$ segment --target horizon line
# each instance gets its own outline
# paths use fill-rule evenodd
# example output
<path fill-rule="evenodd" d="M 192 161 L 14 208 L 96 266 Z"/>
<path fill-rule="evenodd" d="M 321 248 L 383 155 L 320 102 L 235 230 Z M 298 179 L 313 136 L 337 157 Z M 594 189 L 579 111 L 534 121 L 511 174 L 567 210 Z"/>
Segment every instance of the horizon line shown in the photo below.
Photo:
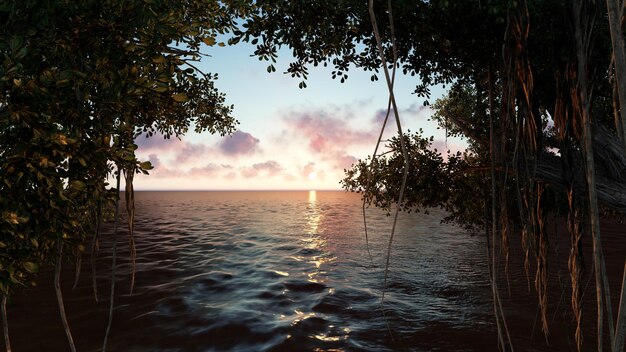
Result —
<path fill-rule="evenodd" d="M 326 188 L 324 189 L 302 189 L 135 189 L 134 192 L 157 192 L 161 191 L 166 192 L 293 192 L 291 191 L 298 192 L 321 191 L 336 191 L 351 192 L 343 189 Z M 120 189 L 121 192 L 125 191 L 125 189 Z M 350 193 L 356 193 L 355 191 Z"/>

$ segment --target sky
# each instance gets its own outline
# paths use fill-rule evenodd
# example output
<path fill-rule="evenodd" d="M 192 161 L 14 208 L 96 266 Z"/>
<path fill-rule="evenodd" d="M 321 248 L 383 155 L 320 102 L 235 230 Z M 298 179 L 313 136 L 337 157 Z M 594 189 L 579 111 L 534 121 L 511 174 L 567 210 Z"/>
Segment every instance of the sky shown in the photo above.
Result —
<path fill-rule="evenodd" d="M 341 189 L 339 182 L 344 177 L 344 169 L 373 153 L 386 111 L 388 93 L 382 70 L 378 81 L 370 81 L 371 73 L 351 67 L 345 84 L 331 78 L 332 67 L 311 67 L 306 89 L 298 89 L 299 79 L 284 74 L 292 57 L 288 50 L 280 51 L 276 72 L 270 73 L 266 70 L 268 63 L 251 56 L 255 48 L 245 42 L 234 46 L 218 47 L 204 47 L 203 52 L 207 54 L 197 66 L 202 70 L 220 75 L 215 86 L 226 95 L 226 103 L 234 105 L 233 116 L 240 122 L 232 136 L 223 137 L 206 133 L 197 134 L 191 131 L 179 139 L 174 138 L 166 140 L 158 136 L 149 138 L 139 136 L 137 155 L 141 161 L 150 160 L 154 167 L 149 176 L 136 175 L 135 190 L 332 190 Z M 437 150 L 461 150 L 463 141 L 448 139 L 446 148 L 445 135 L 429 118 L 433 111 L 423 105 L 425 99 L 411 93 L 419 82 L 415 78 L 398 74 L 394 91 L 403 130 L 417 131 L 421 127 L 427 136 L 434 136 Z M 393 119 L 387 126 L 384 136 L 388 138 L 398 133 Z M 432 87 L 431 102 L 445 93 L 440 87 Z"/>

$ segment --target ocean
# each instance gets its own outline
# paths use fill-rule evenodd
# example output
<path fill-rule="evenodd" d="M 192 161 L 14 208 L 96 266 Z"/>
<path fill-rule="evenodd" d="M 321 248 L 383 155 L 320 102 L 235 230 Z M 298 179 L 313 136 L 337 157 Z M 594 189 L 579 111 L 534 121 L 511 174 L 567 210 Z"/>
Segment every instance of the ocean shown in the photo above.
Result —
<path fill-rule="evenodd" d="M 386 255 L 393 217 L 378 209 L 367 209 L 369 253 L 366 245 L 360 196 L 340 191 L 311 191 L 257 192 L 240 191 L 236 192 L 136 192 L 136 214 L 135 233 L 138 253 L 135 290 L 129 295 L 130 269 L 125 225 L 119 235 L 116 305 L 109 345 L 109 351 L 477 351 L 496 350 L 495 323 L 493 319 L 484 236 L 474 236 L 454 226 L 439 223 L 445 213 L 432 208 L 429 213 L 401 213 L 393 242 L 387 285 L 383 286 Z M 79 351 L 99 350 L 106 326 L 108 305 L 112 226 L 107 224 L 96 263 L 99 295 L 99 303 L 94 301 L 88 252 L 83 257 L 82 273 L 76 289 L 72 290 L 74 270 L 72 263 L 64 264 L 63 287 L 68 318 Z M 14 351 L 68 351 L 51 286 L 52 274 L 49 270 L 42 273 L 40 285 L 12 301 L 9 307 L 9 325 Z"/>

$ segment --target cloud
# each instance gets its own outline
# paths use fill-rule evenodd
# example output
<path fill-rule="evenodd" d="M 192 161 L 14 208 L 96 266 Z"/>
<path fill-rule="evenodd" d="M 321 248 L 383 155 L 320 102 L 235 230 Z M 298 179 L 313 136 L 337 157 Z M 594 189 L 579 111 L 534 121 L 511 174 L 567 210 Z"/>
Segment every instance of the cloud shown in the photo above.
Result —
<path fill-rule="evenodd" d="M 309 162 L 309 163 L 302 167 L 300 171 L 300 175 L 305 178 L 307 178 L 309 175 L 310 174 L 315 171 L 315 163 L 311 162 Z"/>
<path fill-rule="evenodd" d="M 237 131 L 230 136 L 224 139 L 218 146 L 222 153 L 229 155 L 233 155 L 248 154 L 254 152 L 258 145 L 260 141 L 249 133 L 241 131 Z"/>
<path fill-rule="evenodd" d="M 285 169 L 277 162 L 273 160 L 269 160 L 265 162 L 253 164 L 252 166 L 243 168 L 241 171 L 242 176 L 246 178 L 250 178 L 255 177 L 261 174 L 272 176 L 278 174 Z"/>
<path fill-rule="evenodd" d="M 157 178 L 183 178 L 187 177 L 196 178 L 201 178 L 214 177 L 225 173 L 227 175 L 233 172 L 234 167 L 232 165 L 209 163 L 202 166 L 194 167 L 187 170 L 179 169 L 171 169 L 165 166 L 160 160 L 156 154 L 149 154 L 148 159 L 154 167 L 154 169 L 150 171 L 151 176 Z"/>
<path fill-rule="evenodd" d="M 148 157 L 148 159 L 154 168 L 158 168 L 162 165 L 157 155 L 155 154 L 150 154 Z"/>
<path fill-rule="evenodd" d="M 315 179 L 322 180 L 326 179 L 325 178 L 325 172 L 323 169 L 316 167 L 316 163 L 312 162 L 310 162 L 305 165 L 301 167 L 300 166 L 300 171 L 299 173 L 302 179 L 309 180 L 310 175 L 313 173 L 315 174 Z"/>
<path fill-rule="evenodd" d="M 346 169 L 350 167 L 358 161 L 359 160 L 355 157 L 351 155 L 336 155 L 335 160 L 335 165 L 341 169 Z"/>
<path fill-rule="evenodd" d="M 173 137 L 166 139 L 162 134 L 157 133 L 149 138 L 144 134 L 139 135 L 134 142 L 138 145 L 140 151 L 144 153 L 165 152 L 170 152 L 177 153 L 176 157 L 177 161 L 182 162 L 186 161 L 197 155 L 201 155 L 211 152 L 217 152 L 229 156 L 241 154 L 247 154 L 256 151 L 260 140 L 249 133 L 241 131 L 236 131 L 230 136 L 225 137 L 219 142 L 213 146 L 202 143 L 195 143 L 187 141 Z"/>
<path fill-rule="evenodd" d="M 407 107 L 399 109 L 399 115 L 402 121 L 407 121 L 408 119 L 412 119 L 417 118 L 417 119 L 426 121 L 433 113 L 433 111 L 430 106 L 423 106 L 422 104 L 414 103 Z M 376 111 L 371 123 L 377 126 L 381 126 L 384 121 L 387 114 L 387 109 L 380 109 Z M 396 131 L 396 125 L 394 111 L 392 107 L 389 112 L 387 123 L 385 130 L 388 131 Z"/>
<path fill-rule="evenodd" d="M 359 145 L 371 143 L 375 136 L 374 132 L 371 128 L 365 131 L 355 129 L 349 124 L 345 115 L 350 113 L 340 111 L 337 115 L 331 116 L 326 112 L 322 110 L 309 112 L 291 113 L 285 120 L 289 130 L 298 135 L 307 142 L 309 149 L 317 153 L 322 153 L 331 150 L 344 149 L 344 148 L 355 144 Z"/>
<path fill-rule="evenodd" d="M 459 143 L 453 139 L 450 139 L 446 144 L 446 140 L 435 140 L 432 144 L 431 149 L 436 149 L 440 153 L 441 153 L 444 158 L 449 154 L 455 154 L 458 152 L 462 152 L 466 150 L 466 145 Z"/>
<path fill-rule="evenodd" d="M 176 161 L 179 163 L 183 163 L 189 160 L 197 158 L 201 158 L 211 151 L 210 147 L 204 144 L 200 143 L 192 143 L 186 142 L 183 148 L 178 151 L 176 157 Z"/>
<path fill-rule="evenodd" d="M 332 106 L 328 108 L 301 111 L 295 110 L 284 114 L 282 118 L 287 128 L 282 132 L 279 142 L 286 146 L 295 143 L 306 146 L 309 151 L 313 153 L 314 159 L 318 164 L 316 172 L 319 178 L 320 172 L 324 169 L 341 171 L 348 168 L 358 160 L 353 154 L 357 151 L 375 144 L 379 134 L 381 124 L 373 122 L 359 124 L 352 107 L 348 105 Z M 306 178 L 316 165 L 309 163 L 300 170 L 299 175 Z M 406 110 L 414 111 L 415 107 Z M 299 145 L 293 148 L 301 149 Z"/>
<path fill-rule="evenodd" d="M 213 163 L 209 163 L 201 167 L 194 167 L 190 169 L 187 173 L 187 175 L 195 177 L 212 177 L 217 175 L 222 171 L 222 167 L 219 165 Z"/>
<path fill-rule="evenodd" d="M 142 152 L 152 152 L 170 150 L 179 148 L 185 144 L 184 142 L 175 137 L 171 137 L 166 139 L 165 136 L 157 132 L 157 133 L 150 137 L 145 134 L 139 135 L 135 140 L 135 144 L 137 144 L 139 148 Z"/>
<path fill-rule="evenodd" d="M 151 154 L 148 156 L 148 160 L 152 164 L 153 168 L 150 172 L 150 177 L 177 177 L 182 176 L 185 174 L 179 170 L 170 169 L 165 166 L 161 161 L 156 154 Z"/>

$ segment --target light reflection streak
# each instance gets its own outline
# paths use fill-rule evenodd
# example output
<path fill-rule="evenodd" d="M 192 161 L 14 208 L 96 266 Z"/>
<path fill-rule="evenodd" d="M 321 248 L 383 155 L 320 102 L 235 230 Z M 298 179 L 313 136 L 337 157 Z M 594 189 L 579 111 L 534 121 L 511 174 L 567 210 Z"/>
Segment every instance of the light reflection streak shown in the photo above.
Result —
<path fill-rule="evenodd" d="M 322 265 L 336 260 L 323 248 L 327 246 L 327 242 L 320 230 L 320 225 L 323 220 L 323 214 L 318 204 L 316 191 L 310 190 L 308 196 L 308 203 L 306 208 L 304 230 L 304 235 L 301 241 L 304 248 L 313 251 L 319 251 L 313 255 L 302 255 L 291 257 L 296 261 L 309 263 L 315 266 L 311 271 L 307 270 L 303 273 L 307 278 L 307 282 L 317 283 L 321 283 L 325 282 L 326 271 L 322 269 Z M 330 332 L 312 335 L 309 337 L 326 342 L 335 342 L 348 339 L 350 334 L 350 328 L 344 328 L 335 333 Z M 316 316 L 316 312 L 305 312 L 298 310 L 294 310 L 295 316 L 289 317 L 292 327 L 305 320 Z M 331 349 L 326 351 L 332 351 L 339 352 L 343 349 Z M 335 290 L 331 287 L 328 293 L 332 295 Z M 334 325 L 329 327 L 334 330 Z"/>
<path fill-rule="evenodd" d="M 316 191 L 309 191 L 308 205 L 306 219 L 307 220 L 305 233 L 309 236 L 302 239 L 305 249 L 316 250 L 320 250 L 326 246 L 326 241 L 319 233 L 319 226 L 323 218 L 323 217 L 317 203 L 317 196 Z M 308 277 L 308 281 L 318 283 L 323 282 L 324 281 L 317 277 L 321 274 L 320 269 L 321 265 L 329 261 L 329 259 L 319 255 L 308 258 L 299 257 L 302 259 L 307 260 L 308 263 L 315 265 L 315 271 L 310 273 L 305 273 Z"/>
<path fill-rule="evenodd" d="M 315 203 L 317 199 L 317 195 L 315 190 L 310 190 L 309 193 L 309 204 L 314 203 Z"/>

